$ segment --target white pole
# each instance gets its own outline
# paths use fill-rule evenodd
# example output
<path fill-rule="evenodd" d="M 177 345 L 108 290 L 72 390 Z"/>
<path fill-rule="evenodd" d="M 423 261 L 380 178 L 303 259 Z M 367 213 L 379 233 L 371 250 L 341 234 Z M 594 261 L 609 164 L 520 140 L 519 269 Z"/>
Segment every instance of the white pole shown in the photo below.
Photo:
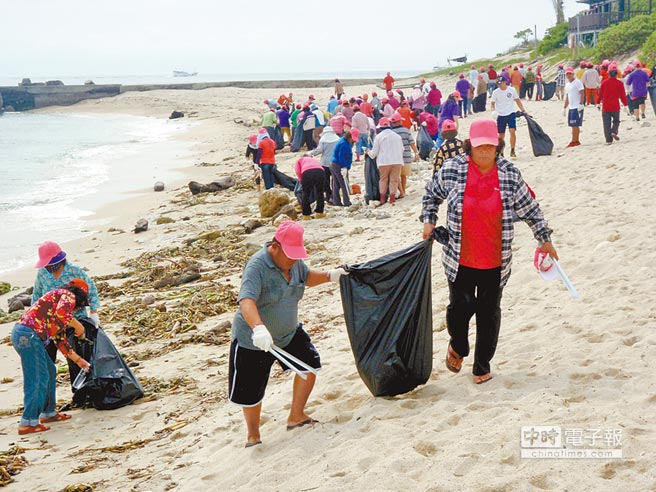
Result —
<path fill-rule="evenodd" d="M 308 371 L 316 375 L 318 373 L 317 369 L 313 368 L 301 360 L 292 355 L 280 348 L 273 344 L 271 351 L 273 352 L 277 352 L 278 354 L 283 356 L 299 365 Z"/>
<path fill-rule="evenodd" d="M 564 271 L 561 267 L 556 259 L 552 258 L 551 259 L 559 274 L 564 283 L 567 288 L 573 299 L 578 299 L 579 295 L 575 288 L 572 284 Z"/>

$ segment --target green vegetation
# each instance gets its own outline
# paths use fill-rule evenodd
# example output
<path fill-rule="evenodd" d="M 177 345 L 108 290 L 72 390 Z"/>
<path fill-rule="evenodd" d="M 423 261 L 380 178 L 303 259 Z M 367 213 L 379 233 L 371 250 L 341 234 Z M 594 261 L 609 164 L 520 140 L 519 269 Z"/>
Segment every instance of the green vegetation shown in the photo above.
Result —
<path fill-rule="evenodd" d="M 620 54 L 627 53 L 633 50 L 639 49 L 647 39 L 656 29 L 656 14 L 652 14 L 651 16 L 641 15 L 634 17 L 627 21 L 616 24 L 607 28 L 600 33 L 595 51 L 596 58 L 600 59 L 607 58 L 612 58 Z"/>
<path fill-rule="evenodd" d="M 568 22 L 563 22 L 552 27 L 547 30 L 543 39 L 539 42 L 537 50 L 539 55 L 543 55 L 555 50 L 563 47 L 567 41 L 568 31 Z"/>
<path fill-rule="evenodd" d="M 656 63 L 656 32 L 653 32 L 646 40 L 642 47 L 641 61 L 647 65 L 651 69 Z"/>

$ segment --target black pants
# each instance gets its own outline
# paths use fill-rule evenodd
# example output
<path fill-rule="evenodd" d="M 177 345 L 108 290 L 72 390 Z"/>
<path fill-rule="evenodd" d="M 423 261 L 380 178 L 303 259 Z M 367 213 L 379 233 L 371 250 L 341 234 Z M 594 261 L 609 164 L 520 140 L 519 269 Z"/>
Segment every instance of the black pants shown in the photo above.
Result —
<path fill-rule="evenodd" d="M 527 95 L 528 99 L 532 99 L 533 95 L 534 87 L 535 83 L 526 83 L 526 97 Z"/>
<path fill-rule="evenodd" d="M 483 375 L 490 372 L 490 362 L 495 353 L 499 334 L 501 315 L 500 304 L 503 290 L 500 286 L 501 267 L 487 270 L 483 270 L 460 266 L 455 282 L 449 282 L 450 300 L 446 317 L 451 346 L 460 356 L 465 357 L 469 355 L 470 348 L 468 339 L 469 325 L 472 316 L 476 315 L 476 339 L 473 371 L 473 375 Z"/>
<path fill-rule="evenodd" d="M 303 135 L 303 144 L 305 144 L 308 151 L 313 150 L 317 145 L 315 141 L 314 140 L 313 135 L 314 129 L 309 129 L 311 130 L 304 130 Z"/>
<path fill-rule="evenodd" d="M 325 167 L 323 168 L 325 177 L 324 181 L 324 185 L 325 201 L 329 201 L 332 200 L 331 176 L 331 174 L 330 167 Z"/>
<path fill-rule="evenodd" d="M 323 169 L 311 169 L 304 172 L 301 177 L 302 195 L 301 205 L 302 207 L 302 214 L 308 216 L 312 214 L 311 205 L 311 197 L 316 199 L 316 213 L 324 213 L 324 185 L 325 175 Z"/>
<path fill-rule="evenodd" d="M 604 133 L 605 139 L 608 144 L 613 142 L 612 134 L 617 134 L 619 129 L 620 120 L 619 115 L 619 110 L 614 112 L 602 112 L 602 117 Z"/>

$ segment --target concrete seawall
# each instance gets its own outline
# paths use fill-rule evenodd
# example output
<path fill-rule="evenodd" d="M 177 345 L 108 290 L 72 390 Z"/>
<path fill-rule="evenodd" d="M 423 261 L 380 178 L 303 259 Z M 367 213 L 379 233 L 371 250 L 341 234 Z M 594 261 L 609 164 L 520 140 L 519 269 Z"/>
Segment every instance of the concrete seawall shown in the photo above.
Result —
<path fill-rule="evenodd" d="M 201 90 L 209 88 L 228 87 L 235 87 L 248 89 L 265 88 L 318 88 L 331 87 L 335 84 L 333 80 L 270 80 L 266 81 L 237 81 L 198 83 L 159 84 L 127 85 L 114 84 L 110 85 L 47 85 L 39 84 L 11 87 L 0 87 L 0 98 L 5 109 L 10 107 L 17 111 L 22 111 L 57 105 L 65 106 L 74 104 L 83 100 L 115 96 L 122 93 L 134 91 L 169 90 Z M 380 83 L 380 79 L 345 79 L 341 81 L 346 86 L 364 85 Z"/>

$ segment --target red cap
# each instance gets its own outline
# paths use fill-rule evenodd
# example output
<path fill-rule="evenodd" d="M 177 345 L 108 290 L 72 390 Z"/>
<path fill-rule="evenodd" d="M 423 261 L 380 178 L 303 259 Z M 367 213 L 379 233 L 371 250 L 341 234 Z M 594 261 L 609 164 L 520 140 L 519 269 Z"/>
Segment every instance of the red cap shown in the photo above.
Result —
<path fill-rule="evenodd" d="M 304 241 L 303 237 L 304 231 L 303 227 L 299 224 L 293 221 L 282 221 L 278 227 L 274 236 L 275 240 L 280 244 L 285 255 L 290 259 L 295 260 L 304 259 L 308 257 L 307 251 L 304 246 Z"/>
<path fill-rule="evenodd" d="M 476 66 L 475 65 L 471 65 L 471 69 L 476 69 Z"/>
<path fill-rule="evenodd" d="M 463 78 L 465 77 L 464 73 L 460 73 L 458 76 L 459 78 Z"/>
<path fill-rule="evenodd" d="M 395 123 L 401 122 L 403 120 L 403 116 L 400 113 L 396 112 L 390 117 L 390 122 Z"/>
<path fill-rule="evenodd" d="M 499 142 L 499 138 L 497 124 L 494 120 L 486 119 L 480 119 L 475 121 L 471 124 L 469 136 L 472 147 L 477 147 L 483 145 L 491 145 L 498 146 Z"/>
<path fill-rule="evenodd" d="M 371 93 L 372 97 L 377 97 L 377 92 L 373 92 Z"/>
<path fill-rule="evenodd" d="M 519 67 L 523 68 L 524 66 L 524 64 L 522 63 L 520 63 Z"/>
<path fill-rule="evenodd" d="M 353 140 L 353 141 L 357 141 L 358 140 L 360 135 L 360 131 L 356 128 L 354 128 L 354 127 L 350 129 L 350 133 Z"/>
<path fill-rule="evenodd" d="M 389 102 L 388 98 L 382 98 L 381 101 L 383 103 L 387 103 Z"/>
<path fill-rule="evenodd" d="M 458 91 L 454 91 L 451 95 L 455 98 L 458 99 L 462 99 L 462 98 L 459 92 Z"/>
<path fill-rule="evenodd" d="M 249 136 L 249 143 L 253 145 L 255 145 L 257 142 L 257 135 L 254 134 Z"/>
<path fill-rule="evenodd" d="M 452 120 L 448 119 L 443 121 L 441 126 L 442 132 L 448 131 L 452 131 L 457 130 L 456 123 Z"/>
<path fill-rule="evenodd" d="M 309 100 L 315 100 L 315 96 L 312 94 L 311 93 L 308 97 Z"/>
<path fill-rule="evenodd" d="M 354 110 L 358 109 L 356 110 L 360 110 L 360 106 L 358 104 L 354 104 L 352 107 Z"/>
<path fill-rule="evenodd" d="M 391 122 L 390 123 L 390 119 L 384 117 L 379 120 L 378 127 L 389 127 Z"/>
<path fill-rule="evenodd" d="M 587 63 L 587 62 L 582 60 L 580 63 L 580 67 L 586 67 Z"/>
<path fill-rule="evenodd" d="M 568 74 L 574 74 L 574 68 L 569 66 L 565 69 L 565 73 Z"/>
<path fill-rule="evenodd" d="M 41 268 L 51 263 L 51 259 L 52 260 L 59 256 L 62 257 L 56 262 L 58 262 L 64 259 L 66 255 L 62 250 L 60 246 L 56 243 L 51 241 L 47 241 L 39 246 L 38 251 L 39 259 L 34 268 Z"/>
<path fill-rule="evenodd" d="M 89 292 L 89 287 L 87 283 L 83 280 L 79 278 L 75 278 L 71 280 L 70 280 L 68 284 L 70 286 L 80 288 L 87 296 Z"/>

